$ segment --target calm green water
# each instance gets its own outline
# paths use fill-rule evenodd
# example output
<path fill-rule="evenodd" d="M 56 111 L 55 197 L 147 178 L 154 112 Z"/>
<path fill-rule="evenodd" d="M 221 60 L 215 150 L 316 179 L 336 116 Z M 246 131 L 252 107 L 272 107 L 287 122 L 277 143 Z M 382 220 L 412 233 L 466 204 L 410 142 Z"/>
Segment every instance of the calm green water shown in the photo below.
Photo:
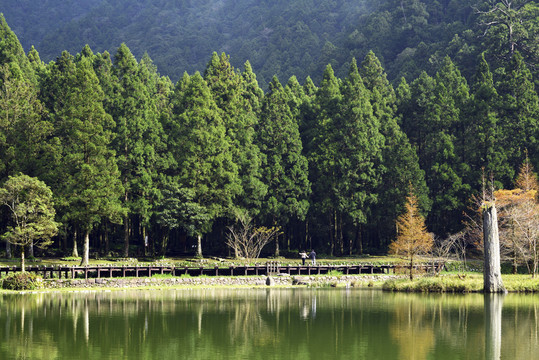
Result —
<path fill-rule="evenodd" d="M 167 290 L 10 295 L 0 296 L 0 359 L 288 359 L 474 359 L 539 359 L 539 297 L 534 295 L 509 295 L 502 297 L 485 298 L 481 295 L 424 295 L 383 293 L 379 291 L 335 289 L 312 290 L 306 289 L 280 289 L 220 290 Z"/>

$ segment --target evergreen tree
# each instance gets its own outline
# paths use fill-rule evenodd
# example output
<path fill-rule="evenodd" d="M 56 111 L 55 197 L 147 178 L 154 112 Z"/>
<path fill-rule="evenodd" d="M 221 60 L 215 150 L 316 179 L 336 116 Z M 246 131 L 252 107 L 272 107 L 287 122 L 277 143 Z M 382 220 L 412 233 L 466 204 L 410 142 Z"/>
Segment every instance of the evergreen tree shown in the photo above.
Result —
<path fill-rule="evenodd" d="M 276 225 L 284 228 L 293 218 L 303 220 L 306 216 L 309 204 L 307 199 L 310 192 L 310 184 L 308 178 L 308 165 L 307 160 L 302 153 L 302 145 L 297 123 L 295 122 L 289 106 L 289 99 L 285 90 L 275 76 L 270 84 L 270 91 L 263 100 L 262 111 L 258 128 L 258 142 L 262 155 L 262 169 L 263 179 L 268 188 L 268 192 L 264 201 L 265 206 L 261 212 L 267 222 L 272 222 L 271 226 Z M 279 250 L 277 241 L 276 254 Z"/>
<path fill-rule="evenodd" d="M 373 247 L 383 247 L 396 237 L 394 223 L 398 215 L 402 212 L 408 193 L 408 189 L 411 184 L 416 190 L 419 205 L 424 211 L 429 209 L 430 203 L 428 196 L 428 191 L 424 178 L 424 171 L 420 169 L 418 157 L 407 136 L 401 129 L 397 120 L 397 97 L 387 78 L 383 68 L 374 53 L 370 52 L 361 64 L 360 73 L 366 87 L 370 92 L 370 100 L 374 114 L 380 124 L 380 131 L 385 140 L 382 150 L 382 163 L 378 171 L 381 175 L 381 180 L 375 192 L 379 198 L 373 212 L 372 226 L 374 235 L 378 241 Z M 405 91 L 406 83 L 404 82 L 401 87 L 401 91 Z M 408 95 L 401 94 L 402 98 Z M 406 92 L 409 94 L 409 87 Z"/>
<path fill-rule="evenodd" d="M 263 94 L 258 85 L 256 77 L 247 61 L 243 75 L 235 71 L 228 57 L 224 53 L 218 56 L 215 52 L 206 69 L 204 76 L 224 123 L 228 140 L 231 145 L 232 161 L 237 165 L 242 189 L 235 202 L 236 206 L 251 213 L 251 216 L 257 214 L 262 204 L 261 201 L 268 189 L 261 180 L 261 164 L 260 151 L 255 142 L 255 128 L 257 124 Z"/>
<path fill-rule="evenodd" d="M 377 200 L 376 190 L 381 179 L 382 150 L 384 146 L 384 137 L 380 132 L 380 121 L 374 114 L 370 100 L 371 94 L 365 87 L 354 59 L 351 65 L 349 74 L 342 87 L 342 101 L 338 115 L 334 118 L 333 131 L 329 140 L 334 143 L 336 156 L 333 166 L 334 185 L 332 185 L 335 199 L 334 231 L 337 242 L 339 255 L 343 253 L 343 220 L 350 221 L 356 230 L 354 234 L 359 234 L 359 226 L 366 223 L 372 206 Z M 352 238 L 349 238 L 350 252 L 352 248 Z M 353 239 L 357 243 L 359 239 Z"/>
<path fill-rule="evenodd" d="M 319 233 L 326 234 L 330 242 L 323 245 L 328 245 L 330 254 L 333 255 L 335 244 L 335 215 L 337 199 L 333 190 L 337 180 L 334 167 L 341 154 L 337 153 L 335 138 L 336 133 L 334 120 L 339 113 L 342 96 L 340 88 L 340 81 L 336 78 L 332 67 L 328 65 L 324 73 L 323 79 L 318 89 L 313 107 L 316 115 L 316 120 L 312 132 L 309 136 L 311 140 L 308 146 L 309 175 L 313 190 L 311 200 L 313 207 L 313 215 L 318 218 L 316 222 L 319 229 L 312 229 Z"/>
<path fill-rule="evenodd" d="M 506 152 L 502 144 L 502 132 L 497 105 L 499 104 L 499 96 L 494 86 L 492 74 L 483 52 L 478 66 L 473 87 L 473 94 L 470 103 L 470 109 L 468 113 L 469 121 L 464 141 L 465 145 L 464 152 L 468 154 L 467 161 L 470 167 L 468 181 L 477 190 L 481 188 L 481 180 L 484 174 L 494 179 L 497 183 L 497 188 L 504 187 L 500 184 L 510 183 L 515 170 L 508 166 Z"/>
<path fill-rule="evenodd" d="M 513 171 L 511 172 L 513 177 L 520 164 L 521 160 L 524 156 L 524 150 L 527 149 L 532 156 L 530 159 L 534 167 L 538 165 L 539 160 L 537 156 L 539 148 L 537 138 L 538 138 L 539 98 L 535 88 L 532 76 L 522 57 L 519 52 L 515 52 L 507 67 L 500 82 L 497 86 L 501 99 L 499 106 L 500 126 L 502 129 L 502 141 L 501 146 L 506 152 L 509 165 Z"/>
<path fill-rule="evenodd" d="M 170 149 L 178 165 L 170 173 L 182 188 L 190 192 L 190 202 L 198 205 L 198 209 L 204 213 L 195 218 L 181 220 L 183 224 L 192 223 L 189 227 L 184 229 L 197 238 L 197 256 L 202 257 L 202 236 L 210 231 L 214 220 L 225 215 L 231 210 L 235 196 L 240 193 L 241 187 L 237 166 L 233 161 L 231 145 L 227 136 L 224 121 L 206 83 L 200 74 L 197 73 L 191 77 L 186 74 L 176 87 L 173 97 L 173 116 L 169 125 L 172 133 L 169 137 L 174 138 L 174 142 L 170 142 Z"/>
<path fill-rule="evenodd" d="M 110 149 L 110 145 L 114 121 L 103 109 L 103 94 L 89 58 L 82 58 L 76 65 L 72 56 L 65 52 L 52 64 L 49 77 L 46 81 L 46 89 L 49 90 L 46 103 L 53 116 L 55 128 L 56 145 L 54 161 L 47 176 L 62 212 L 64 221 L 71 223 L 84 233 L 84 249 L 81 265 L 87 265 L 89 258 L 90 232 L 104 219 L 119 223 L 126 210 L 121 206 L 120 197 L 123 192 L 114 152 Z"/>
<path fill-rule="evenodd" d="M 113 145 L 118 157 L 118 164 L 125 192 L 123 197 L 124 205 L 132 216 L 127 215 L 124 219 L 124 256 L 129 256 L 130 234 L 136 233 L 133 224 L 135 220 L 141 225 L 142 231 L 139 235 L 142 239 L 146 239 L 150 218 L 153 211 L 153 202 L 159 195 L 155 183 L 157 179 L 159 167 L 158 150 L 161 145 L 163 133 L 158 117 L 157 109 L 146 83 L 150 75 L 138 63 L 125 44 L 121 44 L 116 54 L 112 71 L 113 79 L 117 82 L 114 87 L 114 106 L 108 110 L 116 122 L 115 137 Z"/>
<path fill-rule="evenodd" d="M 38 98 L 38 91 L 35 84 L 23 75 L 17 63 L 9 63 L 0 66 L 0 179 L 5 178 L 18 172 L 23 172 L 32 176 L 40 175 L 41 164 L 39 160 L 40 156 L 46 149 L 45 139 L 52 131 L 51 123 L 47 120 L 41 103 Z"/>
<path fill-rule="evenodd" d="M 2 13 L 0 13 L 0 65 L 12 63 L 18 64 L 19 69 L 24 77 L 31 81 L 33 84 L 35 81 L 35 76 L 29 61 L 25 53 L 23 48 L 14 32 L 10 28 L 5 19 Z"/>

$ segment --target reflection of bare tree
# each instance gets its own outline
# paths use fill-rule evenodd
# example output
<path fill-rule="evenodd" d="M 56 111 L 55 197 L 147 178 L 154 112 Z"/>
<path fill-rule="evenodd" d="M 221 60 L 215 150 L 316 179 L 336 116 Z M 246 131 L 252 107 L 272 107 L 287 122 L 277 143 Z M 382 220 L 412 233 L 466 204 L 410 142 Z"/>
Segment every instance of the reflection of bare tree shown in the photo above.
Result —
<path fill-rule="evenodd" d="M 502 326 L 502 311 L 504 295 L 485 294 L 485 302 L 484 306 L 485 316 L 485 349 L 486 359 L 493 360 L 501 359 Z"/>

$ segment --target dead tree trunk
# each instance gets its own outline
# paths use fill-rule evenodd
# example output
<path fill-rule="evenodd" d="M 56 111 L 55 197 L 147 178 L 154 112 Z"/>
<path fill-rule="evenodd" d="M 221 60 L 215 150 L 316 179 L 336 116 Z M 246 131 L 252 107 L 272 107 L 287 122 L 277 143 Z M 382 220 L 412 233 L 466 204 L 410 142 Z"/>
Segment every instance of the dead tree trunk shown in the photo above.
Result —
<path fill-rule="evenodd" d="M 483 211 L 483 225 L 484 247 L 484 287 L 483 291 L 486 293 L 505 293 L 506 291 L 501 277 L 500 256 L 499 239 L 497 219 L 497 213 L 494 203 L 485 203 Z"/>

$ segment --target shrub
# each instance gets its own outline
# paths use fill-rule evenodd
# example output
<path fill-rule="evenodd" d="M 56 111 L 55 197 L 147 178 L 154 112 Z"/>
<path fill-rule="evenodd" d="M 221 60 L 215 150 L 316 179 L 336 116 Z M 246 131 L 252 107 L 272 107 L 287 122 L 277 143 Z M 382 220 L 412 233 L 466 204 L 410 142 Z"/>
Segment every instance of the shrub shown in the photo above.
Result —
<path fill-rule="evenodd" d="M 43 287 L 43 282 L 42 277 L 36 274 L 27 272 L 18 272 L 7 276 L 3 279 L 2 288 L 10 290 L 34 290 L 39 289 Z"/>

